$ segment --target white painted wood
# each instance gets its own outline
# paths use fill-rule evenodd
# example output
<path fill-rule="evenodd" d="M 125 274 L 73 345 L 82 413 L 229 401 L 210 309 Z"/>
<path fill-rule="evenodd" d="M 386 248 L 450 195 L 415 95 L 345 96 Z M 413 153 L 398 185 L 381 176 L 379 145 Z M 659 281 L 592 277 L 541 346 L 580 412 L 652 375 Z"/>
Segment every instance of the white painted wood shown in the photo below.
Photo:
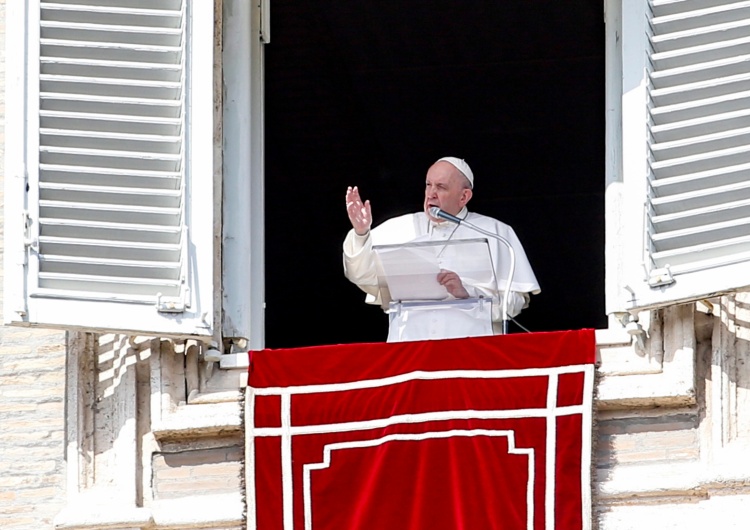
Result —
<path fill-rule="evenodd" d="M 188 10 L 191 33 L 189 49 L 190 65 L 190 79 L 188 87 L 190 109 L 188 126 L 190 154 L 187 184 L 188 248 L 193 249 L 190 255 L 191 265 L 188 277 L 195 305 L 190 308 L 194 327 L 201 326 L 206 334 L 215 334 L 219 324 L 214 321 L 214 292 L 221 287 L 215 280 L 214 269 L 214 255 L 219 244 L 218 240 L 220 227 L 213 224 L 214 209 L 219 207 L 213 194 L 214 156 L 214 96 L 213 92 L 214 44 L 214 1 L 190 0 Z"/>
<path fill-rule="evenodd" d="M 750 283 L 746 270 L 750 263 L 750 185 L 746 176 L 750 166 L 750 132 L 748 104 L 750 100 L 750 5 L 744 2 L 691 1 L 685 2 L 636 0 L 622 3 L 623 155 L 625 192 L 624 211 L 618 221 L 626 226 L 608 224 L 608 238 L 624 236 L 624 266 L 618 259 L 608 265 L 615 285 L 607 285 L 607 310 L 611 313 L 627 309 L 640 309 L 700 299 L 749 287 Z M 608 83 L 612 83 L 615 72 L 609 74 Z"/>
<path fill-rule="evenodd" d="M 611 170 L 621 169 L 621 175 L 607 186 L 607 204 L 612 206 L 607 215 L 607 268 L 606 309 L 609 314 L 626 311 L 632 307 L 632 288 L 629 284 L 633 275 L 642 271 L 643 250 L 643 204 L 646 186 L 647 154 L 646 136 L 647 132 L 647 15 L 648 2 L 644 0 L 632 0 L 625 2 L 608 2 L 607 7 L 607 35 L 612 55 L 619 51 L 620 57 L 611 59 L 607 64 L 607 82 L 620 84 L 617 88 L 608 87 L 607 92 L 612 98 L 620 94 L 620 115 L 615 114 L 614 118 L 620 118 L 622 130 L 619 136 L 608 137 L 614 151 L 619 151 L 620 161 L 613 154 L 609 154 Z M 619 162 L 617 167 L 611 167 L 615 162 Z"/>
<path fill-rule="evenodd" d="M 5 98 L 5 104 L 4 189 L 5 198 L 4 205 L 5 214 L 4 227 L 4 321 L 23 319 L 27 313 L 25 293 L 25 268 L 27 264 L 27 255 L 24 243 L 25 235 L 25 216 L 28 207 L 25 195 L 25 189 L 27 181 L 25 157 L 26 123 L 23 110 L 26 98 L 25 57 L 28 52 L 24 20 L 24 3 L 10 2 L 5 8 Z M 34 2 L 28 2 L 30 9 L 34 7 Z M 12 196 L 15 200 L 6 200 Z"/>
<path fill-rule="evenodd" d="M 12 53 L 6 102 L 19 135 L 8 135 L 11 153 L 8 166 L 17 178 L 7 179 L 6 196 L 10 198 L 6 224 L 11 251 L 6 263 L 10 304 L 6 304 L 5 321 L 10 324 L 162 334 L 173 336 L 210 336 L 214 329 L 214 236 L 217 229 L 213 221 L 213 3 L 188 0 L 135 0 L 119 6 L 31 1 L 27 10 L 10 10 L 11 42 L 27 54 Z"/>

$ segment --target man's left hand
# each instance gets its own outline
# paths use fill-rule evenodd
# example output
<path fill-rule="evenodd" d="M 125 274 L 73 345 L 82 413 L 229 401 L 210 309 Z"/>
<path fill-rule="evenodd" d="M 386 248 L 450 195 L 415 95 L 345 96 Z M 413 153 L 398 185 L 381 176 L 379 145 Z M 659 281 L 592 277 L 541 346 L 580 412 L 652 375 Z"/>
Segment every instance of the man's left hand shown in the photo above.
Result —
<path fill-rule="evenodd" d="M 464 299 L 470 297 L 460 278 L 454 271 L 442 270 L 437 277 L 438 282 L 445 287 L 448 292 L 454 297 L 458 299 Z"/>

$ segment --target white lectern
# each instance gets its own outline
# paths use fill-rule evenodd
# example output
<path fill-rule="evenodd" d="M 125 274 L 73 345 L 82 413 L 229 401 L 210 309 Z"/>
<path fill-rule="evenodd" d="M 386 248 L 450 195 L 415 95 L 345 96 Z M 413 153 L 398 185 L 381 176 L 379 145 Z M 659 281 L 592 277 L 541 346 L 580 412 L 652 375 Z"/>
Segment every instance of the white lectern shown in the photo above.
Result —
<path fill-rule="evenodd" d="M 488 241 L 484 238 L 458 240 L 413 242 L 399 245 L 374 245 L 380 290 L 388 301 L 389 325 L 388 342 L 394 342 L 492 335 L 492 293 L 497 293 L 497 282 L 491 260 Z M 470 295 L 469 299 L 454 299 L 437 280 L 440 270 L 449 270 L 458 274 Z"/>

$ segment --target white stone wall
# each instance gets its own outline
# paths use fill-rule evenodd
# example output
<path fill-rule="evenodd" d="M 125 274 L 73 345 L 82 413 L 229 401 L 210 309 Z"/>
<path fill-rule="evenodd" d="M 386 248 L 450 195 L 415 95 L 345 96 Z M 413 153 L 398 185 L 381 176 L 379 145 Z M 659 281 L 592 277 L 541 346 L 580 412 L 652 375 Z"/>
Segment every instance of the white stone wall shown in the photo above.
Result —
<path fill-rule="evenodd" d="M 241 482 L 244 439 L 240 423 L 240 397 L 238 377 L 201 361 L 199 345 L 150 338 L 76 333 L 67 350 L 69 364 L 66 399 L 66 428 L 68 444 L 66 463 L 68 475 L 78 480 L 67 488 L 67 501 L 54 522 L 61 528 L 109 529 L 116 528 L 160 528 L 233 529 L 242 527 L 243 509 Z"/>
<path fill-rule="evenodd" d="M 65 503 L 65 486 L 64 443 L 65 336 L 65 332 L 0 327 L 0 528 L 11 530 L 23 530 L 53 528 L 53 519 Z M 3 184 L 5 179 L 4 162 L 4 149 L 5 135 L 14 133 L 4 128 L 5 98 L 0 96 L 0 207 L 0 220 L 4 212 Z M 0 48 L 2 55 L 0 62 L 0 94 L 5 94 L 5 0 L 0 0 Z"/>
<path fill-rule="evenodd" d="M 750 500 L 750 464 L 746 456 L 750 447 L 750 422 L 747 418 L 750 404 L 750 293 L 739 293 L 704 303 L 667 309 L 662 329 L 661 368 L 640 374 L 612 375 L 609 379 L 621 379 L 618 384 L 612 384 L 622 395 L 609 394 L 610 403 L 601 402 L 597 417 L 595 509 L 600 530 L 625 530 L 646 528 L 717 529 L 730 530 L 748 527 L 746 516 Z M 637 381 L 648 377 L 656 379 L 649 400 L 644 398 L 645 383 Z"/>

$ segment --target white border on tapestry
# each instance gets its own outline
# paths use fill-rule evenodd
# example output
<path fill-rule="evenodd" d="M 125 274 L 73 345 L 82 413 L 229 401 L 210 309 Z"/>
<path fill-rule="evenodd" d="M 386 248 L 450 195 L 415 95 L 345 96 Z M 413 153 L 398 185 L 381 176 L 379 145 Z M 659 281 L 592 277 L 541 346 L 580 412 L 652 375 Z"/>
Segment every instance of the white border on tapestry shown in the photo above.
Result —
<path fill-rule="evenodd" d="M 335 443 L 325 445 L 322 463 L 308 464 L 303 465 L 303 493 L 305 513 L 305 530 L 312 530 L 312 515 L 311 482 L 310 475 L 313 470 L 329 468 L 333 451 L 357 448 L 378 446 L 388 442 L 397 441 L 419 441 L 440 438 L 485 436 L 492 437 L 508 437 L 508 454 L 527 455 L 528 459 L 527 464 L 528 469 L 526 493 L 527 511 L 527 530 L 534 530 L 534 503 L 533 496 L 535 475 L 534 470 L 535 457 L 533 448 L 515 448 L 515 432 L 506 430 L 501 431 L 484 429 L 460 430 L 454 430 L 445 431 L 433 431 L 416 434 L 391 434 L 377 439 Z"/>
<path fill-rule="evenodd" d="M 545 480 L 545 529 L 555 530 L 554 493 L 556 435 L 556 418 L 563 416 L 582 414 L 581 490 L 583 530 L 591 530 L 591 508 L 590 475 L 591 441 L 586 435 L 587 419 L 590 430 L 593 383 L 593 365 L 572 365 L 560 367 L 505 370 L 456 370 L 431 372 L 417 371 L 384 378 L 343 383 L 288 387 L 253 388 L 252 399 L 257 395 L 269 396 L 276 395 L 281 396 L 281 416 L 282 426 L 278 428 L 254 428 L 254 416 L 248 419 L 252 436 L 263 437 L 281 436 L 281 451 L 284 530 L 293 530 L 292 437 L 297 435 L 355 431 L 385 427 L 402 423 L 413 423 L 462 419 L 547 418 L 546 461 L 546 479 L 551 475 L 554 480 Z M 466 379 L 502 379 L 531 377 L 548 376 L 547 403 L 544 409 L 516 409 L 497 411 L 447 411 L 433 413 L 405 414 L 377 420 L 331 424 L 300 426 L 291 426 L 291 395 L 336 392 L 381 387 L 415 380 Z M 584 373 L 583 404 L 557 407 L 557 385 L 559 374 Z M 248 529 L 257 529 L 257 521 L 248 519 Z M 551 445 L 553 456 L 549 456 Z M 254 477 L 254 469 L 249 476 Z"/>

